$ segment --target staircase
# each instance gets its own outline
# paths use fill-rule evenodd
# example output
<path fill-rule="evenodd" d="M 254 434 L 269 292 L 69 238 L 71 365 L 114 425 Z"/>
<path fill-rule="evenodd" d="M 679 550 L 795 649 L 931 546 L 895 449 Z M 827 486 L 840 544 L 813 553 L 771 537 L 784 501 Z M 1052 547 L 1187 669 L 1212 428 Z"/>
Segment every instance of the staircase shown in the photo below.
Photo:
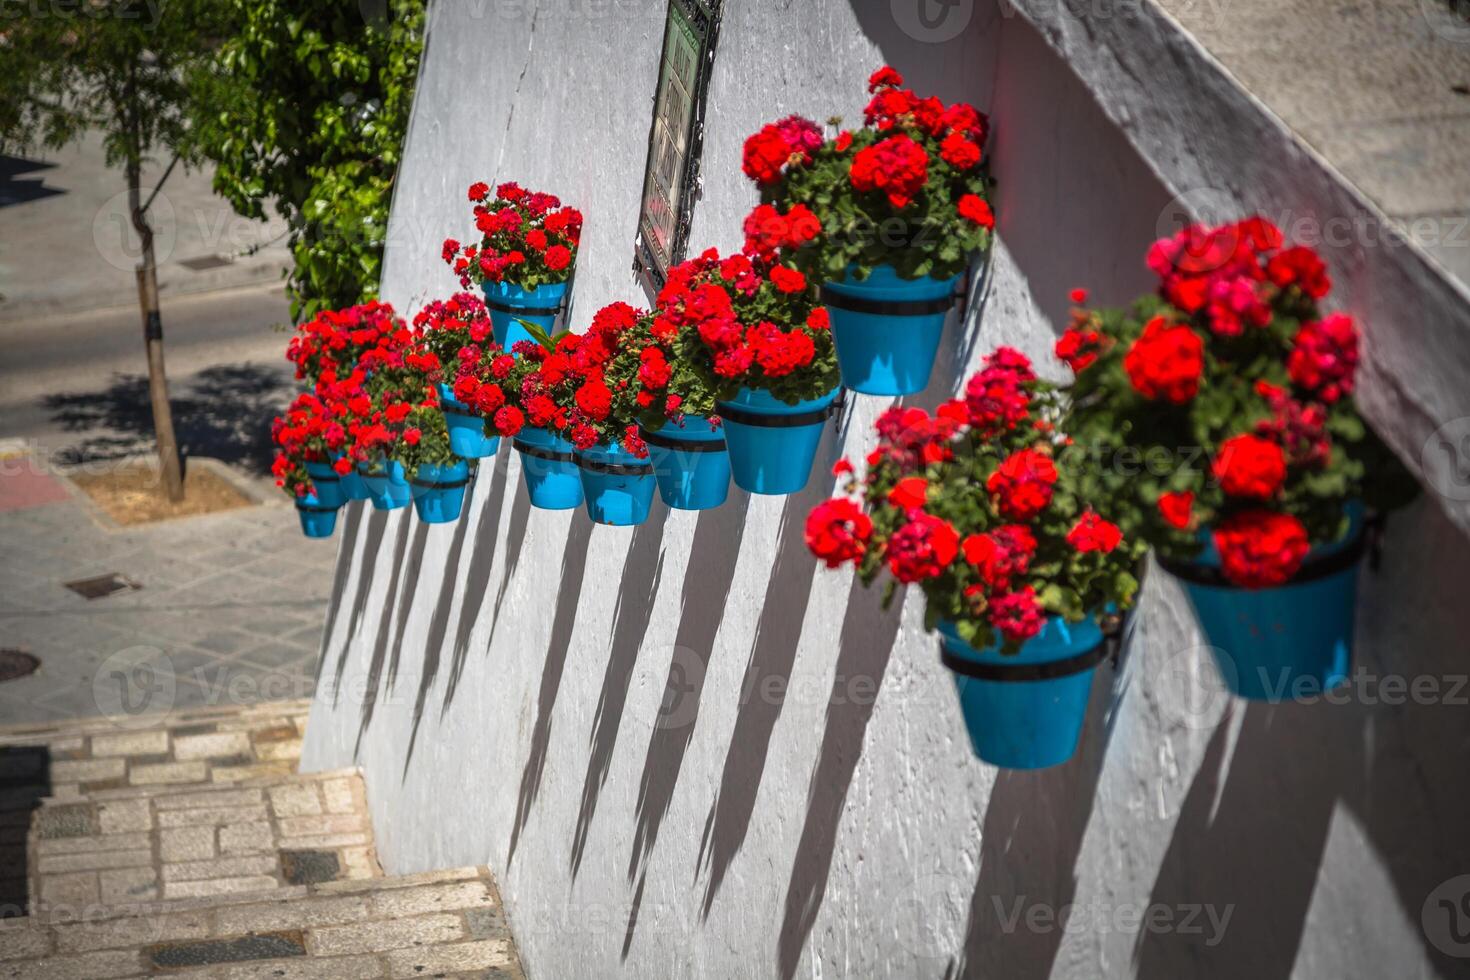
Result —
<path fill-rule="evenodd" d="M 307 702 L 281 703 L 181 713 L 152 721 L 98 719 L 45 729 L 0 730 L 0 978 L 99 980 L 153 976 L 217 980 L 288 980 L 451 977 L 524 978 L 492 877 L 481 867 L 385 878 L 377 859 L 361 775 L 355 770 L 297 774 Z"/>

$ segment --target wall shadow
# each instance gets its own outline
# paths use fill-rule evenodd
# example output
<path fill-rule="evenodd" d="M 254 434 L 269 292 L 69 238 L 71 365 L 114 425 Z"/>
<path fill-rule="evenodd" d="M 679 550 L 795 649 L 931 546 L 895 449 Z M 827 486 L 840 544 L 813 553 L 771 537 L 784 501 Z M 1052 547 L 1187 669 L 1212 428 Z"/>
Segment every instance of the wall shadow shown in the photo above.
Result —
<path fill-rule="evenodd" d="M 374 634 L 374 644 L 362 693 L 361 716 L 352 758 L 359 759 L 363 739 L 371 723 L 381 691 L 382 672 L 385 664 L 393 612 L 396 607 L 411 527 L 416 523 L 411 512 L 406 508 L 395 512 L 397 525 L 390 567 L 391 571 Z"/>
<path fill-rule="evenodd" d="M 322 636 L 322 643 L 314 673 L 314 680 L 319 683 L 328 652 L 343 605 L 343 598 L 351 571 L 356 566 L 355 555 L 358 535 L 361 531 L 364 508 L 369 506 L 366 502 L 354 501 L 347 504 L 342 511 L 345 516 L 335 564 L 332 589 Z"/>
<path fill-rule="evenodd" d="M 41 806 L 41 800 L 52 795 L 50 751 L 46 746 L 0 746 L 0 920 L 28 915 L 28 878 L 32 871 L 28 864 L 28 838 L 33 813 Z"/>
<path fill-rule="evenodd" d="M 546 763 L 552 731 L 553 714 L 571 643 L 586 570 L 586 559 L 594 525 L 579 516 L 572 520 L 563 554 L 560 583 L 556 593 L 556 603 L 537 701 L 537 713 L 532 732 L 530 749 L 519 786 L 516 813 L 510 837 L 506 866 L 508 871 L 513 863 L 518 843 L 538 794 Z"/>
<path fill-rule="evenodd" d="M 589 739 L 589 755 L 569 860 L 572 881 L 578 875 L 600 795 L 612 762 L 629 687 L 650 621 L 662 576 L 663 564 L 662 543 L 668 510 L 660 501 L 649 519 L 634 529 L 623 568 L 613 623 L 609 657 Z"/>
<path fill-rule="evenodd" d="M 832 433 L 829 429 L 809 483 L 801 493 L 788 497 L 783 511 L 773 565 L 757 623 L 752 648 L 740 689 L 740 704 L 716 795 L 705 823 L 695 871 L 709 874 L 700 913 L 703 920 L 707 918 L 731 865 L 743 845 L 750 824 L 774 729 L 781 715 L 817 567 L 803 540 L 808 512 L 831 492 L 832 480 L 821 461 L 830 457 Z"/>
<path fill-rule="evenodd" d="M 170 399 L 179 448 L 183 455 L 212 457 L 262 475 L 268 475 L 275 451 L 270 436 L 270 420 L 284 410 L 297 389 L 288 369 L 248 363 L 215 366 L 186 377 L 171 379 Z M 63 449 L 57 457 L 68 465 L 114 460 L 150 452 L 155 441 L 147 376 L 115 373 L 107 386 L 99 390 L 50 394 L 41 400 L 53 420 L 69 432 L 87 433 L 83 441 Z"/>
<path fill-rule="evenodd" d="M 447 710 L 453 701 L 466 664 L 473 630 L 482 612 L 495 557 L 495 549 L 486 545 L 494 542 L 500 519 L 508 478 L 508 453 L 500 452 L 495 458 L 490 489 L 476 527 L 469 568 L 464 577 L 465 587 L 455 631 L 453 655 L 441 710 Z"/>
<path fill-rule="evenodd" d="M 392 643 L 388 651 L 388 666 L 385 681 L 385 693 L 391 694 L 396 683 L 408 621 L 414 600 L 418 593 L 418 582 L 431 525 L 417 519 L 415 514 L 412 540 L 403 574 L 403 586 L 398 597 L 398 610 Z"/>
<path fill-rule="evenodd" d="M 1226 722 L 1214 732 L 1184 799 L 1151 891 L 1150 902 L 1171 907 L 1207 903 L 1232 916 L 1220 937 L 1179 932 L 1141 932 L 1133 950 L 1139 979 L 1154 980 L 1188 974 L 1205 979 L 1247 976 L 1286 980 L 1296 965 L 1332 835 L 1339 888 L 1360 878 L 1340 854 L 1354 837 L 1344 837 L 1344 826 L 1359 826 L 1373 848 L 1363 859 L 1392 880 L 1397 906 L 1425 955 L 1445 977 L 1463 970 L 1464 965 L 1430 942 L 1420 923 L 1426 900 L 1441 883 L 1470 871 L 1470 789 L 1463 777 L 1463 760 L 1470 747 L 1470 690 L 1465 683 L 1464 643 L 1444 640 L 1470 635 L 1470 612 L 1463 600 L 1470 559 L 1459 532 L 1428 499 L 1391 518 L 1381 571 L 1362 573 L 1354 677 L 1327 702 L 1235 705 L 1243 715 L 1232 745 Z M 1423 697 L 1412 693 L 1414 684 L 1426 684 Z"/>
<path fill-rule="evenodd" d="M 355 561 L 359 573 L 351 604 L 351 611 L 346 632 L 335 663 L 332 693 L 334 708 L 339 703 L 349 652 L 366 613 L 367 603 L 376 575 L 384 535 L 389 514 L 362 502 L 361 508 L 370 508 L 367 515 L 364 545 Z M 326 636 L 329 643 L 331 634 L 327 632 Z"/>
<path fill-rule="evenodd" d="M 835 673 L 827 707 L 826 724 L 809 793 L 806 814 L 792 868 L 777 947 L 779 972 L 783 980 L 794 978 L 805 945 L 825 895 L 842 811 L 863 749 L 866 730 L 882 686 L 902 617 L 903 595 L 901 591 L 886 611 L 880 600 L 881 592 L 867 590 L 854 576 L 840 634 Z"/>
<path fill-rule="evenodd" d="M 511 581 L 518 565 L 525 539 L 531 507 L 529 492 L 521 480 L 515 492 L 508 524 L 504 563 L 501 580 L 497 588 L 492 613 L 490 640 L 492 644 L 500 622 L 500 612 Z"/>
<path fill-rule="evenodd" d="M 628 881 L 636 881 L 635 896 L 621 957 L 626 960 L 636 930 L 637 914 L 646 881 L 646 869 L 678 784 L 684 758 L 697 725 L 704 681 L 723 618 L 739 555 L 750 498 L 737 489 L 724 507 L 702 512 L 695 523 L 681 594 L 681 611 L 658 715 L 651 732 L 635 809 L 636 820 L 628 868 Z"/>

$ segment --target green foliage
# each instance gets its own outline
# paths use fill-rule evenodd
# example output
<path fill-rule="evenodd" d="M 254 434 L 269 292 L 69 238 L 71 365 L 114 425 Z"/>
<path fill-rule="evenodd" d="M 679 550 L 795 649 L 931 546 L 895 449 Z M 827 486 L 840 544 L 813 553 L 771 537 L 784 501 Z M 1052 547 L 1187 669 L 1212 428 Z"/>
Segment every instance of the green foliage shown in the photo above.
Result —
<path fill-rule="evenodd" d="M 214 0 L 226 9 L 232 30 L 212 59 L 191 72 L 188 83 L 195 94 L 191 151 L 215 162 L 215 188 L 243 215 L 262 219 L 270 207 L 288 220 L 294 264 L 288 284 L 294 318 L 299 322 L 327 309 L 350 305 L 377 295 L 392 190 L 400 162 L 423 41 L 425 0 L 384 0 L 382 19 L 371 17 L 372 7 L 353 0 Z"/>

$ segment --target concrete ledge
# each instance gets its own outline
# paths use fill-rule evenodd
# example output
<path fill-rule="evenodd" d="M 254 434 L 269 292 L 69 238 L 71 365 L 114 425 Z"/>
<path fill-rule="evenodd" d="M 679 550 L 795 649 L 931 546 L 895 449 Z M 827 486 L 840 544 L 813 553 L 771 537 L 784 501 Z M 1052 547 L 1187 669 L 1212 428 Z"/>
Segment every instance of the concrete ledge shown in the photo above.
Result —
<path fill-rule="evenodd" d="M 1464 443 L 1470 427 L 1470 291 L 1403 234 L 1386 213 L 1227 70 L 1210 52 L 1155 0 L 1113 5 L 1105 13 L 1079 0 L 1002 0 L 1003 11 L 1023 15 L 1087 86 L 1102 109 L 1176 197 L 1177 211 L 1159 217 L 1161 234 L 1172 230 L 1181 211 L 1209 220 L 1260 212 L 1274 217 L 1287 215 L 1321 229 L 1333 220 L 1351 222 L 1349 241 L 1319 245 L 1334 277 L 1333 302 L 1362 322 L 1367 347 L 1358 399 L 1365 414 L 1461 529 L 1470 535 L 1470 461 Z"/>

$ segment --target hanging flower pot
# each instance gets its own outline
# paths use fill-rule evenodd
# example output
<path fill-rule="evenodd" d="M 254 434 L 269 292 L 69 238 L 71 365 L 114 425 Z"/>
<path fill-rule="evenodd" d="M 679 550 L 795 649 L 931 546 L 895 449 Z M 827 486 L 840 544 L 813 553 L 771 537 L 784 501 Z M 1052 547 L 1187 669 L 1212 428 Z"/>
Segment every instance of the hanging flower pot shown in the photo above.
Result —
<path fill-rule="evenodd" d="M 331 463 L 314 461 L 308 461 L 305 466 L 314 488 L 314 495 L 320 505 L 334 509 L 341 507 L 347 500 L 340 476 Z"/>
<path fill-rule="evenodd" d="M 899 72 L 885 66 L 870 76 L 862 128 L 827 132 L 810 120 L 795 115 L 763 126 L 744 142 L 743 172 L 758 186 L 762 201 L 744 221 L 746 254 L 793 265 L 821 288 L 821 299 L 829 311 L 843 386 L 861 393 L 889 396 L 922 391 L 928 384 L 949 309 L 955 305 L 955 287 L 975 256 L 990 247 L 996 220 L 986 199 L 989 183 L 983 156 L 989 130 L 988 118 L 966 102 L 949 104 L 907 90 Z"/>
<path fill-rule="evenodd" d="M 915 279 L 902 278 L 891 264 L 872 267 L 865 279 L 856 278 L 852 265 L 842 280 L 825 283 L 821 297 L 830 314 L 831 328 L 844 386 L 859 392 L 877 395 L 899 395 L 917 392 L 927 387 L 949 310 L 955 305 L 959 273 L 944 280 L 927 276 Z"/>
<path fill-rule="evenodd" d="M 336 524 L 338 508 L 324 503 L 313 493 L 297 497 L 295 504 L 303 532 L 308 538 L 326 538 L 332 536 Z"/>
<path fill-rule="evenodd" d="M 494 329 L 495 341 L 509 351 L 517 342 L 534 340 L 521 321 L 537 324 L 549 335 L 552 331 L 567 291 L 567 282 L 544 284 L 532 290 L 527 290 L 507 281 L 486 282 L 483 286 Z"/>
<path fill-rule="evenodd" d="M 1362 419 L 1352 398 L 1360 356 L 1358 326 L 1348 314 L 1321 311 L 1332 286 L 1326 265 L 1310 247 L 1289 244 L 1273 222 L 1258 216 L 1214 227 L 1192 225 L 1150 247 L 1146 262 L 1158 278 L 1158 290 L 1126 310 L 1085 308 L 1086 291 L 1073 291 L 1073 319 L 1054 350 L 1074 370 L 1072 430 L 1079 450 L 1089 455 L 1098 493 L 1130 499 L 1128 534 L 1152 543 L 1161 566 L 1181 579 L 1229 689 L 1246 699 L 1280 701 L 1316 696 L 1345 678 L 1350 667 L 1357 569 L 1362 553 L 1364 508 L 1383 514 L 1406 502 L 1416 490 L 1413 480 Z"/>
<path fill-rule="evenodd" d="M 346 501 L 356 501 L 369 500 L 371 495 L 355 466 L 345 474 L 340 474 L 339 478 L 341 490 Z"/>
<path fill-rule="evenodd" d="M 821 397 L 788 405 L 761 389 L 741 388 L 733 401 L 718 403 L 717 410 L 723 421 L 733 477 L 736 485 L 750 492 L 771 495 L 798 493 L 806 486 L 827 421 L 832 416 L 839 389 L 834 389 Z"/>
<path fill-rule="evenodd" d="M 646 455 L 642 457 L 626 450 L 618 443 L 589 447 L 576 453 L 582 486 L 589 516 L 598 523 L 616 526 L 629 526 L 643 523 L 648 518 L 656 486 L 653 467 Z"/>
<path fill-rule="evenodd" d="M 466 288 L 479 281 L 494 324 L 495 341 L 508 352 L 516 343 L 534 339 L 518 321 L 530 321 L 549 335 L 565 301 L 573 271 L 583 223 L 582 213 L 549 194 L 529 191 L 512 182 L 499 184 L 492 193 L 489 184 L 478 182 L 470 186 L 467 197 L 473 204 L 479 240 L 463 245 L 452 238 L 444 243 L 441 257 L 450 264 Z"/>
<path fill-rule="evenodd" d="M 412 488 L 408 482 L 401 463 L 397 461 L 375 463 L 371 468 L 368 464 L 359 464 L 358 472 L 369 492 L 371 502 L 374 508 L 380 510 L 396 510 L 408 505 L 412 497 Z"/>
<path fill-rule="evenodd" d="M 918 407 L 891 406 L 876 422 L 877 445 L 868 455 L 862 477 L 845 459 L 835 467 L 847 493 L 813 508 L 804 531 L 809 549 L 831 569 L 850 563 L 865 586 L 887 574 L 894 583 L 923 590 L 926 624 L 940 632 L 943 664 L 955 674 L 961 710 L 976 756 L 993 765 L 1032 770 L 1062 763 L 1073 756 L 1084 724 L 1093 672 L 1107 652 L 1097 610 L 1126 616 L 1139 589 L 1134 569 L 1147 548 L 1087 504 L 1090 475 L 1082 467 L 1062 465 L 1059 454 L 1071 445 L 1062 398 L 1054 386 L 1037 377 L 1027 357 L 1004 346 L 991 353 L 966 390 L 986 392 L 987 398 L 944 403 L 932 414 Z"/>
<path fill-rule="evenodd" d="M 648 446 L 661 498 L 671 508 L 694 511 L 706 510 L 721 506 L 727 499 L 731 473 L 731 464 L 722 426 L 712 427 L 708 418 L 700 416 L 685 416 L 681 426 L 667 425 L 657 431 L 642 430 L 642 437 Z"/>
<path fill-rule="evenodd" d="M 438 387 L 451 450 L 455 455 L 465 459 L 476 459 L 492 457 L 498 451 L 500 440 L 498 435 L 488 435 L 486 431 L 486 419 L 477 410 L 454 399 L 452 391 L 448 385 L 439 382 Z"/>
<path fill-rule="evenodd" d="M 1285 584 L 1263 588 L 1246 588 L 1231 581 L 1222 571 L 1220 552 L 1212 541 L 1196 560 L 1184 561 L 1160 557 L 1160 565 L 1182 582 L 1227 688 L 1243 699 L 1278 702 L 1318 696 L 1345 680 L 1350 673 L 1355 620 L 1357 580 L 1366 545 L 1360 508 L 1352 508 L 1350 533 L 1340 542 L 1312 550 Z"/>
<path fill-rule="evenodd" d="M 572 445 L 569 441 L 545 429 L 526 427 L 521 430 L 514 441 L 514 448 L 518 451 L 531 503 L 536 508 L 549 510 L 565 510 L 580 506 L 583 501 L 583 487 Z"/>
<path fill-rule="evenodd" d="M 459 518 L 463 505 L 466 487 L 470 480 L 470 468 L 466 461 L 460 460 L 450 465 L 421 464 L 410 482 L 415 510 L 422 521 L 432 524 L 453 522 Z"/>
<path fill-rule="evenodd" d="M 942 621 L 936 626 L 941 636 L 942 662 L 954 675 L 961 709 L 974 752 L 981 760 L 1004 768 L 1030 770 L 1062 764 L 1074 756 L 1085 720 L 1095 668 L 1108 654 L 1106 638 L 1093 617 L 1074 624 L 1055 616 L 1047 618 L 1039 633 L 1023 643 L 1015 654 L 1005 654 L 997 644 L 979 651 L 961 639 L 953 622 Z"/>

